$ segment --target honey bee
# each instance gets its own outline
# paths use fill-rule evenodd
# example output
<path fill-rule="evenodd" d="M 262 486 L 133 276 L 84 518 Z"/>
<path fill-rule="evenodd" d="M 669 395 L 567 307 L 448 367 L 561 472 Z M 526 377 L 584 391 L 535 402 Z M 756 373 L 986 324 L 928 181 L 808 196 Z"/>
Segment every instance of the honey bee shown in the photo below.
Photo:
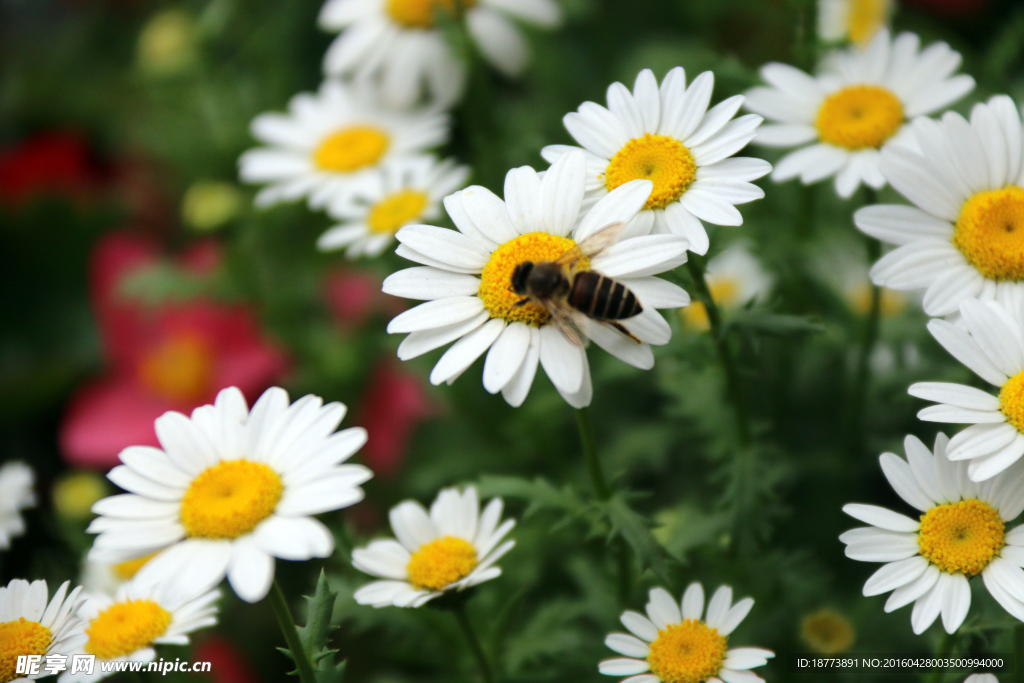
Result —
<path fill-rule="evenodd" d="M 619 321 L 634 317 L 642 312 L 643 308 L 633 292 L 620 282 L 582 266 L 582 261 L 597 256 L 608 247 L 617 242 L 626 224 L 621 222 L 608 225 L 565 252 L 554 261 L 534 262 L 527 261 L 517 265 L 512 274 L 510 290 L 524 298 L 514 305 L 521 306 L 531 301 L 543 307 L 550 315 L 553 322 L 574 345 L 585 346 L 588 340 L 584 331 L 586 318 L 609 325 L 639 344 L 641 340 L 627 330 Z"/>

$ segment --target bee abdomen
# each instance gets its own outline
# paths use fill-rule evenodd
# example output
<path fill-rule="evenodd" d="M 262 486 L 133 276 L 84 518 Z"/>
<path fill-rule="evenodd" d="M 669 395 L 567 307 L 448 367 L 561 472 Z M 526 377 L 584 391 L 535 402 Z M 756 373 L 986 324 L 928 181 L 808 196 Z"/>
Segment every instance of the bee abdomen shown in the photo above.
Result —
<path fill-rule="evenodd" d="M 618 320 L 632 317 L 642 312 L 642 308 L 635 296 L 627 287 L 613 279 L 592 271 L 585 271 L 576 274 L 568 299 L 570 305 L 590 317 L 601 320 Z"/>

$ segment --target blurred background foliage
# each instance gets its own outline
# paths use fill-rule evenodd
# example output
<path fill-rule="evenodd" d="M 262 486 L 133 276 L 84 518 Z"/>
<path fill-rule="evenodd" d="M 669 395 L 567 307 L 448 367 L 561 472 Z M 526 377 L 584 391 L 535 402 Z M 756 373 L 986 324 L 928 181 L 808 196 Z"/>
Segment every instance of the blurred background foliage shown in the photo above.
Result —
<path fill-rule="evenodd" d="M 887 300 L 859 409 L 857 351 L 866 331 L 867 257 L 850 215 L 863 198 L 841 203 L 829 187 L 765 186 L 767 198 L 744 207 L 745 226 L 712 233 L 712 255 L 734 240 L 746 239 L 776 284 L 754 307 L 727 311 L 727 344 L 739 361 L 739 398 L 754 428 L 750 439 L 740 431 L 711 336 L 673 316 L 674 338 L 646 374 L 593 352 L 598 449 L 619 493 L 605 504 L 590 496 L 572 413 L 542 376 L 522 409 L 483 392 L 475 369 L 453 387 L 428 388 L 425 378 L 439 351 L 399 367 L 385 321 L 404 305 L 379 294 L 379 281 L 404 263 L 393 255 L 357 264 L 317 252 L 313 242 L 331 221 L 297 204 L 259 212 L 251 207 L 252 189 L 236 185 L 236 158 L 254 143 L 247 124 L 259 112 L 283 109 L 293 93 L 318 87 L 321 58 L 331 38 L 315 27 L 320 0 L 0 0 L 0 460 L 23 459 L 36 468 L 42 505 L 29 513 L 29 532 L 0 558 L 0 578 L 72 578 L 87 544 L 88 503 L 103 483 L 74 474 L 77 462 L 62 456 L 59 438 L 73 394 L 107 370 L 95 292 L 89 288 L 91 253 L 105 234 L 125 231 L 157 242 L 165 254 L 120 284 L 117 293 L 148 308 L 200 298 L 246 307 L 290 364 L 281 382 L 296 396 L 312 392 L 353 406 L 348 422 L 368 425 L 372 438 L 362 459 L 378 472 L 364 503 L 331 518 L 339 550 L 326 564 L 336 603 L 334 644 L 349 661 L 348 680 L 377 682 L 470 680 L 476 675 L 449 616 L 440 611 L 358 608 L 350 594 L 365 579 L 347 563 L 351 547 L 387 530 L 387 508 L 408 496 L 427 502 L 443 485 L 477 483 L 484 495 L 502 495 L 519 521 L 516 549 L 502 561 L 505 576 L 481 588 L 470 609 L 506 681 L 598 681 L 596 662 L 610 655 L 602 642 L 624 608 L 641 609 L 649 586 L 666 583 L 678 595 L 690 580 L 729 584 L 758 603 L 731 641 L 791 652 L 930 652 L 938 649 L 940 627 L 914 638 L 906 609 L 885 615 L 882 597 L 862 598 L 861 585 L 875 567 L 845 559 L 837 535 L 854 524 L 839 508 L 852 500 L 905 508 L 883 479 L 876 457 L 913 433 L 930 442 L 936 429 L 914 418 L 920 406 L 905 391 L 917 380 L 976 381 L 929 338 L 917 302 L 902 296 Z M 512 83 L 486 71 L 475 74 L 445 152 L 474 167 L 474 181 L 500 193 L 506 169 L 525 164 L 541 167 L 540 147 L 570 141 L 560 118 L 586 100 L 603 101 L 605 87 L 650 66 L 659 78 L 673 66 L 716 72 L 715 102 L 755 85 L 759 65 L 775 59 L 809 67 L 820 47 L 806 39 L 815 9 L 805 0 L 563 0 L 567 23 L 556 33 L 532 32 L 534 63 L 524 80 Z M 1024 102 L 1024 7 L 1014 0 L 907 0 L 895 15 L 894 26 L 953 44 L 980 86 L 960 107 L 1001 91 Z M 242 662 L 215 668 L 214 677 L 230 683 L 282 680 L 287 666 L 267 605 L 245 606 L 228 596 L 221 625 L 202 643 L 231 644 Z M 960 651 L 1010 652 L 1008 618 L 983 590 L 974 590 L 975 606 L 957 644 Z M 291 595 L 313 592 L 313 567 L 281 562 L 278 569 Z M 219 253 L 211 270 L 183 268 L 175 256 L 212 241 Z M 763 671 L 768 680 L 812 681 L 818 676 L 788 672 L 781 657 Z M 906 681 L 906 675 L 878 673 L 857 681 Z M 685 268 L 674 275 L 693 294 Z"/>

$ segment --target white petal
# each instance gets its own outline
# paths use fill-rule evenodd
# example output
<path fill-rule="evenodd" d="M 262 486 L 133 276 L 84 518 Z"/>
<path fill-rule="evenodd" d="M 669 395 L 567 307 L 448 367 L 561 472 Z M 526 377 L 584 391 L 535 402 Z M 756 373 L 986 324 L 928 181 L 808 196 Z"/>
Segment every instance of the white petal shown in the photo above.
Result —
<path fill-rule="evenodd" d="M 919 527 L 919 522 L 903 515 L 878 506 L 859 504 L 848 504 L 842 507 L 844 512 L 858 520 L 886 530 L 901 532 L 915 532 Z"/>

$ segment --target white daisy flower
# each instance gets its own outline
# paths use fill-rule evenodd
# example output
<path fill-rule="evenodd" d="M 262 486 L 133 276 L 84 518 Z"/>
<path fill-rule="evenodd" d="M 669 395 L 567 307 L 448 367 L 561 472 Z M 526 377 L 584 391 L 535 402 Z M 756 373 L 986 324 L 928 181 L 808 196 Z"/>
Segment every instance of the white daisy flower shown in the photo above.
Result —
<path fill-rule="evenodd" d="M 378 256 L 393 243 L 395 233 L 403 226 L 441 218 L 441 202 L 445 196 L 464 186 L 470 172 L 469 167 L 457 165 L 450 159 L 442 161 L 433 156 L 419 156 L 394 160 L 382 166 L 381 171 L 330 204 L 328 214 L 344 222 L 323 233 L 317 244 L 320 250 L 329 251 L 344 248 L 349 258 Z"/>
<path fill-rule="evenodd" d="M 963 683 L 998 683 L 996 676 L 990 673 L 978 673 L 968 676 Z"/>
<path fill-rule="evenodd" d="M 720 586 L 712 596 L 704 617 L 704 589 L 696 582 L 687 587 L 680 604 L 663 588 L 650 590 L 645 616 L 633 611 L 625 611 L 619 620 L 632 635 L 614 632 L 605 639 L 606 646 L 626 657 L 602 661 L 598 667 L 601 674 L 613 676 L 629 676 L 622 683 L 652 683 L 686 681 L 690 683 L 763 683 L 763 679 L 748 670 L 765 665 L 774 655 L 773 651 L 752 647 L 728 648 L 728 637 L 748 614 L 754 603 L 749 596 L 732 605 L 732 589 L 728 586 Z"/>
<path fill-rule="evenodd" d="M 323 69 L 330 76 L 353 76 L 358 80 L 378 81 L 385 100 L 392 106 L 404 108 L 415 104 L 425 97 L 440 107 L 448 107 L 460 99 L 465 83 L 466 69 L 435 23 L 435 13 L 442 9 L 450 13 L 456 9 L 455 0 L 327 0 L 318 19 L 323 29 L 342 32 L 326 52 Z M 485 59 L 507 76 L 517 77 L 529 63 L 530 47 L 511 18 L 551 29 L 562 22 L 559 4 L 553 0 L 461 0 L 467 28 L 476 46 Z"/>
<path fill-rule="evenodd" d="M 14 578 L 6 587 L 0 587 L 0 675 L 0 683 L 26 681 L 16 673 L 18 656 L 27 655 L 65 654 L 80 646 L 88 639 L 83 630 L 85 621 L 75 615 L 85 600 L 78 598 L 82 587 L 77 587 L 68 594 L 69 582 L 63 583 L 49 602 L 46 580 L 29 581 Z M 48 676 L 45 669 L 41 667 L 38 675 L 28 676 L 32 679 Z"/>
<path fill-rule="evenodd" d="M 34 473 L 29 466 L 21 462 L 9 462 L 0 467 L 0 550 L 9 549 L 12 538 L 22 535 L 25 531 L 25 524 L 21 514 L 22 509 L 34 506 L 36 502 L 33 490 L 34 484 Z"/>
<path fill-rule="evenodd" d="M 521 263 L 552 261 L 609 224 L 630 221 L 641 210 L 653 186 L 650 180 L 631 181 L 607 195 L 586 212 L 581 211 L 587 170 L 583 152 L 566 153 L 541 177 L 530 166 L 511 170 L 506 177 L 504 201 L 483 187 L 473 186 L 445 198 L 445 206 L 459 231 L 423 225 L 406 226 L 399 231 L 397 254 L 424 265 L 396 272 L 383 282 L 386 294 L 427 301 L 395 317 L 387 327 L 390 333 L 409 333 L 398 348 L 399 359 L 408 360 L 453 342 L 429 375 L 432 384 L 451 383 L 487 351 L 482 383 L 489 393 L 501 392 L 509 405 L 520 406 L 530 390 L 539 363 L 565 400 L 576 408 L 589 405 L 593 393 L 585 348 L 573 343 L 552 321 L 545 308 L 511 291 L 511 275 Z M 627 238 L 592 257 L 589 268 L 616 280 L 632 291 L 644 311 L 620 323 L 643 343 L 637 343 L 604 322 L 582 320 L 590 340 L 635 368 L 650 369 L 654 360 L 650 344 L 666 344 L 672 334 L 667 322 L 655 309 L 684 307 L 690 300 L 684 289 L 654 276 L 686 262 L 687 240 L 674 235 L 652 235 Z"/>
<path fill-rule="evenodd" d="M 267 185 L 256 197 L 256 205 L 263 207 L 307 197 L 311 208 L 321 208 L 336 200 L 389 160 L 419 153 L 444 143 L 448 136 L 448 116 L 444 112 L 423 110 L 396 113 L 377 102 L 373 89 L 326 80 L 317 93 L 301 93 L 291 99 L 288 114 L 266 113 L 256 116 L 251 125 L 252 135 L 267 146 L 246 151 L 239 159 L 240 178 L 244 182 Z"/>
<path fill-rule="evenodd" d="M 653 191 L 629 230 L 630 235 L 674 234 L 686 237 L 694 253 L 706 254 L 710 241 L 701 220 L 718 225 L 741 226 L 743 217 L 734 206 L 762 198 L 765 192 L 750 182 L 771 172 L 771 165 L 760 159 L 731 157 L 752 141 L 763 118 L 749 114 L 733 120 L 745 97 L 734 96 L 709 109 L 714 82 L 713 72 L 703 72 L 687 88 L 685 71 L 678 66 L 670 71 L 660 85 L 649 68 L 639 72 L 632 93 L 621 83 L 612 83 L 607 92 L 607 108 L 588 101 L 563 118 L 564 126 L 587 153 L 587 203 L 595 201 L 624 184 L 641 178 L 653 181 Z M 541 150 L 544 159 L 553 164 L 568 151 L 580 148 L 553 144 Z"/>
<path fill-rule="evenodd" d="M 706 269 L 706 280 L 713 299 L 717 306 L 728 308 L 741 307 L 765 293 L 772 287 L 773 277 L 763 269 L 760 263 L 750 252 L 748 245 L 743 242 L 736 242 L 708 261 Z M 683 319 L 689 325 L 697 329 L 705 330 L 709 328 L 709 319 L 703 302 L 695 301 L 682 310 Z"/>
<path fill-rule="evenodd" d="M 895 144 L 883 151 L 881 169 L 889 183 L 917 206 L 881 205 L 860 209 L 854 216 L 859 230 L 898 247 L 876 262 L 870 273 L 875 283 L 900 290 L 925 290 L 923 305 L 927 314 L 940 317 L 955 312 L 963 299 L 996 299 L 1013 308 L 1024 298 L 1024 136 L 1019 110 L 1008 96 L 998 96 L 973 108 L 970 121 L 951 111 L 939 121 L 924 118 L 914 121 L 912 137 L 917 149 Z"/>
<path fill-rule="evenodd" d="M 966 464 L 948 459 L 950 440 L 941 432 L 935 439 L 934 454 L 915 436 L 907 436 L 904 443 L 907 461 L 890 452 L 880 456 L 882 470 L 894 490 L 904 501 L 921 512 L 918 520 L 878 506 L 858 504 L 844 505 L 843 512 L 872 526 L 849 530 L 839 537 L 846 546 L 846 555 L 854 560 L 887 563 L 870 577 L 862 590 L 866 597 L 893 591 L 883 608 L 889 613 L 914 601 L 911 622 L 915 635 L 924 632 L 940 614 L 946 633 L 954 633 L 967 617 L 971 601 L 970 579 L 979 574 L 991 595 L 1015 618 L 1024 619 L 1024 525 L 1007 532 L 1005 526 L 1024 510 L 1024 467 L 1017 467 L 983 483 L 976 483 L 968 477 Z"/>
<path fill-rule="evenodd" d="M 190 633 L 216 624 L 218 589 L 199 594 L 175 595 L 164 586 L 147 586 L 134 580 L 121 586 L 115 596 L 100 594 L 86 596 L 86 601 L 77 614 L 88 622 L 84 630 L 89 639 L 81 646 L 63 655 L 83 654 L 95 655 L 96 661 L 92 673 L 66 671 L 59 677 L 59 683 L 83 683 L 100 680 L 114 673 L 104 671 L 101 663 L 126 661 L 151 662 L 157 657 L 154 646 L 162 644 L 188 645 Z"/>
<path fill-rule="evenodd" d="M 149 560 L 153 558 L 159 551 L 141 557 L 114 564 L 110 564 L 93 561 L 85 557 L 80 575 L 80 581 L 86 593 L 90 596 L 101 594 L 111 596 L 116 595 L 119 589 L 133 578 Z"/>
<path fill-rule="evenodd" d="M 500 576 L 501 568 L 493 565 L 515 545 L 515 540 L 501 541 L 515 525 L 515 520 L 500 521 L 504 504 L 500 498 L 492 499 L 481 514 L 476 487 L 469 487 L 462 493 L 456 488 L 441 490 L 428 512 L 417 501 L 406 501 L 390 510 L 390 522 L 397 540 L 390 539 L 373 541 L 368 547 L 353 550 L 352 565 L 363 572 L 384 579 L 361 587 L 353 594 L 357 603 L 377 607 L 419 607 L 449 591 L 461 591 Z"/>
<path fill-rule="evenodd" d="M 856 45 L 867 45 L 883 29 L 887 27 L 894 8 L 894 0 L 818 0 L 818 34 L 821 39 L 828 42 L 836 42 L 848 40 Z"/>
<path fill-rule="evenodd" d="M 92 507 L 99 516 L 87 530 L 98 534 L 88 559 L 108 563 L 122 562 L 167 547 L 147 562 L 134 579 L 143 584 L 175 583 L 189 590 L 206 590 L 226 577 L 236 593 L 250 603 L 266 596 L 274 576 L 274 558 L 298 560 L 329 556 L 335 548 L 330 530 L 311 516 L 346 507 L 363 500 L 361 485 L 373 475 L 362 465 L 341 464 L 366 442 L 366 430 L 356 427 L 333 433 L 347 411 L 342 403 L 323 404 L 322 399 L 309 395 L 289 405 L 288 393 L 278 387 L 268 389 L 249 411 L 240 390 L 232 387 L 219 392 L 215 404 L 196 408 L 190 418 L 171 410 L 156 420 L 155 427 L 162 449 L 133 445 L 120 453 L 122 464 L 108 474 L 111 481 L 131 493 L 107 497 Z"/>
<path fill-rule="evenodd" d="M 914 396 L 939 403 L 918 412 L 919 420 L 971 425 L 950 439 L 949 458 L 954 461 L 969 460 L 968 471 L 972 481 L 986 481 L 1014 463 L 1024 454 L 1024 328 L 1017 310 L 1012 313 L 999 303 L 968 300 L 960 305 L 961 320 L 956 324 L 935 318 L 929 322 L 928 329 L 939 343 L 952 355 L 981 378 L 1000 389 L 998 397 L 970 386 L 940 382 L 925 382 L 912 385 L 907 392 Z"/>
<path fill-rule="evenodd" d="M 767 146 L 798 149 L 777 162 L 772 177 L 777 183 L 799 177 L 806 186 L 834 175 L 838 196 L 849 199 L 863 183 L 877 190 L 885 186 L 886 179 L 879 168 L 879 150 L 904 131 L 907 120 L 937 112 L 957 101 L 974 88 L 974 79 L 967 75 L 952 75 L 961 63 L 961 55 L 944 43 L 935 43 L 920 52 L 918 35 L 905 32 L 893 39 L 887 29 L 881 30 L 863 50 L 853 47 L 832 53 L 823 63 L 819 75 L 813 77 L 790 65 L 769 62 L 760 72 L 769 87 L 756 87 L 747 92 L 746 107 L 772 121 L 759 129 L 756 143 Z"/>

